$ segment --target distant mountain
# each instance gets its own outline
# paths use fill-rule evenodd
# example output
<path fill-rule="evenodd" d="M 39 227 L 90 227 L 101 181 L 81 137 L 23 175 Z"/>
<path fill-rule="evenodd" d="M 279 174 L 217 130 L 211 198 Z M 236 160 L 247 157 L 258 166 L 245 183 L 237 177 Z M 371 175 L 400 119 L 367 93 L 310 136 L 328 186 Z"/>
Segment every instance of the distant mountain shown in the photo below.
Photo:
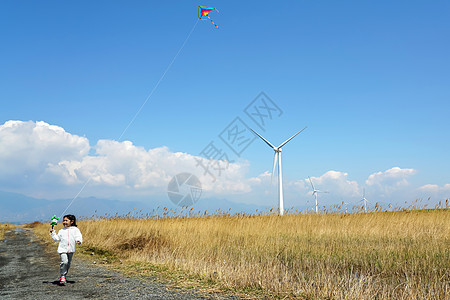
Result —
<path fill-rule="evenodd" d="M 122 216 L 128 215 L 132 217 L 144 217 L 148 216 L 163 215 L 164 207 L 179 212 L 183 209 L 172 204 L 169 199 L 163 197 L 159 197 L 152 199 L 146 199 L 146 201 L 122 201 L 89 197 L 87 198 L 77 198 L 67 210 L 65 214 L 73 214 L 80 218 L 85 217 L 90 218 L 109 217 L 117 215 Z M 54 200 L 39 199 L 16 193 L 4 192 L 0 191 L 0 223 L 6 222 L 19 224 L 28 223 L 35 221 L 48 222 L 55 213 L 58 217 L 68 206 L 73 199 Z M 194 212 L 202 211 L 206 211 L 210 214 L 221 212 L 254 214 L 258 211 L 267 211 L 271 208 L 262 206 L 248 204 L 236 203 L 224 199 L 210 198 L 201 199 L 187 210 L 193 208 Z"/>
<path fill-rule="evenodd" d="M 30 217 L 40 215 L 44 212 L 44 208 L 49 205 L 49 201 L 42 199 L 37 199 L 19 194 L 0 191 L 0 222 L 20 223 L 24 220 L 29 220 Z"/>
<path fill-rule="evenodd" d="M 62 212 L 66 210 L 72 199 L 54 200 L 38 199 L 15 193 L 3 192 L 0 191 L 0 222 L 21 223 L 26 223 L 36 221 L 47 222 L 55 213 L 58 217 Z M 73 214 L 79 217 L 89 217 L 114 216 L 115 214 L 124 215 L 134 210 L 149 211 L 153 210 L 154 206 L 149 203 L 122 201 L 90 197 L 88 198 L 77 198 L 72 204 L 66 212 L 66 214 Z"/>

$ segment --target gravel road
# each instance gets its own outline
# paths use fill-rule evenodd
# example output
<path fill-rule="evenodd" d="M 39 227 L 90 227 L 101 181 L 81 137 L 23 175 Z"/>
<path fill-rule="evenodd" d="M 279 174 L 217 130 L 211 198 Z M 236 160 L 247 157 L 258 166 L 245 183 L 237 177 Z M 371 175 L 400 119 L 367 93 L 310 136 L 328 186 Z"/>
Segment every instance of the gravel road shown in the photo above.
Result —
<path fill-rule="evenodd" d="M 0 299 L 31 299 L 35 300 L 44 299 L 90 299 L 130 299 L 134 298 L 147 299 L 173 299 L 177 300 L 206 299 L 243 299 L 235 297 L 212 294 L 197 294 L 190 290 L 174 289 L 152 280 L 136 279 L 106 268 L 81 260 L 75 253 L 71 268 L 67 277 L 68 283 L 64 286 L 59 286 L 58 282 L 59 274 L 59 255 L 55 252 L 46 251 L 43 245 L 38 242 L 36 236 L 29 230 L 17 229 L 6 233 L 4 241 L 0 241 Z"/>

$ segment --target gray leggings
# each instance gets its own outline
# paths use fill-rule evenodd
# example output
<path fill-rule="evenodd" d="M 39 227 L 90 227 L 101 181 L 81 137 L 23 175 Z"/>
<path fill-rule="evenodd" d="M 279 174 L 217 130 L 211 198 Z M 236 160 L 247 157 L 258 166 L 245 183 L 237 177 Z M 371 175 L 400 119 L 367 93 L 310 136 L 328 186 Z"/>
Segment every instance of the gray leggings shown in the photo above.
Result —
<path fill-rule="evenodd" d="M 72 261 L 73 253 L 60 253 L 61 262 L 60 265 L 60 272 L 61 276 L 66 275 L 70 267 L 71 261 Z"/>

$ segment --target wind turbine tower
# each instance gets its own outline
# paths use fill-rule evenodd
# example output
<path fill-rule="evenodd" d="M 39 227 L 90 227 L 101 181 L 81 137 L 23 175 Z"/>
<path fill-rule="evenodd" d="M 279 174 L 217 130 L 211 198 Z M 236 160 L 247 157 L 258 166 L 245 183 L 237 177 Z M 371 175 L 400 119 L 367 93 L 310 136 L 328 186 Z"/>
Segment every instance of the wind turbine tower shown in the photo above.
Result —
<path fill-rule="evenodd" d="M 267 140 L 252 129 L 251 130 L 258 136 L 270 147 L 274 150 L 274 161 L 273 165 L 272 178 L 275 171 L 275 169 L 278 159 L 278 176 L 279 208 L 279 214 L 281 217 L 284 213 L 283 198 L 282 173 L 281 156 L 282 147 L 297 135 L 305 129 L 308 127 L 304 127 L 304 128 L 292 136 L 277 147 L 274 146 Z"/>
<path fill-rule="evenodd" d="M 348 211 L 348 207 L 349 203 L 344 201 L 342 202 L 345 207 L 345 212 L 347 215 Z"/>
<path fill-rule="evenodd" d="M 365 197 L 365 187 L 363 190 L 363 199 L 359 202 L 363 202 L 364 204 L 364 211 L 367 212 L 367 203 L 368 201 Z"/>
<path fill-rule="evenodd" d="M 313 193 L 312 193 L 315 199 L 315 210 L 317 214 L 318 212 L 318 202 L 317 198 L 318 198 L 317 194 L 320 193 L 327 193 L 329 192 L 325 191 L 316 190 L 314 186 L 310 177 L 308 177 L 312 187 L 313 191 Z"/>

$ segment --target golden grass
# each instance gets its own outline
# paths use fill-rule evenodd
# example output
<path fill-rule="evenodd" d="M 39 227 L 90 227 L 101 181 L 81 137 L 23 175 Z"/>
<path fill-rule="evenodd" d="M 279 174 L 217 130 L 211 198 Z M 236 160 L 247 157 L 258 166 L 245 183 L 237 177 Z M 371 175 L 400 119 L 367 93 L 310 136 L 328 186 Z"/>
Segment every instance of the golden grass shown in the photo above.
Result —
<path fill-rule="evenodd" d="M 214 283 L 224 289 L 247 291 L 251 294 L 274 298 L 325 299 L 450 299 L 450 210 L 378 212 L 349 214 L 317 214 L 274 216 L 216 216 L 185 218 L 143 219 L 117 218 L 98 220 L 86 220 L 78 223 L 83 236 L 85 249 L 101 249 L 113 254 L 127 264 L 142 263 L 148 266 L 160 266 L 172 271 L 179 271 L 196 276 L 206 282 Z M 39 226 L 34 229 L 48 238 L 48 227 Z"/>
<path fill-rule="evenodd" d="M 15 228 L 16 226 L 12 224 L 6 223 L 0 223 L 0 240 L 3 240 L 4 238 L 5 233 L 7 230 L 11 230 Z"/>

